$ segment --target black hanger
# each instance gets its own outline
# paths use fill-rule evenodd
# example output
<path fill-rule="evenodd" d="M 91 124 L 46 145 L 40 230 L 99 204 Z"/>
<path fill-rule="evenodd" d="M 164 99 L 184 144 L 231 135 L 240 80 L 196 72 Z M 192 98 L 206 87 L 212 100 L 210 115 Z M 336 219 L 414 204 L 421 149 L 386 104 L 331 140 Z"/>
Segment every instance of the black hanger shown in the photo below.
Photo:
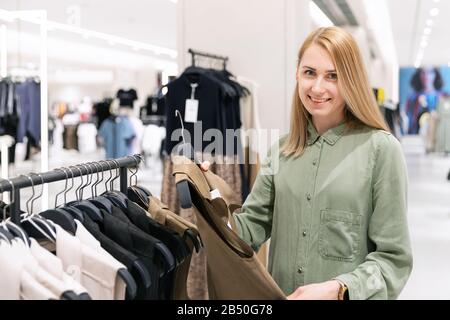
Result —
<path fill-rule="evenodd" d="M 5 240 L 10 241 L 14 239 L 14 237 L 7 229 L 2 226 L 0 228 L 0 235 L 1 233 L 0 239 L 4 239 Z"/>
<path fill-rule="evenodd" d="M 70 290 L 68 291 L 64 291 L 61 296 L 61 300 L 80 300 L 80 298 L 74 291 Z"/>
<path fill-rule="evenodd" d="M 130 300 L 135 298 L 137 293 L 137 286 L 136 282 L 129 271 L 125 268 L 122 268 L 118 270 L 118 276 L 125 282 L 126 286 L 126 298 Z"/>
<path fill-rule="evenodd" d="M 192 207 L 192 200 L 189 188 L 188 181 L 179 181 L 176 185 L 177 192 L 181 207 L 185 209 Z M 175 110 L 175 116 L 179 116 L 181 124 L 182 132 L 183 144 L 179 145 L 177 151 L 176 149 L 176 154 L 184 156 L 192 160 L 198 164 L 198 161 L 196 160 L 195 153 L 191 144 L 185 142 L 184 133 L 184 124 L 180 114 L 179 110 Z"/>
<path fill-rule="evenodd" d="M 162 257 L 163 262 L 165 266 L 165 271 L 160 274 L 160 276 L 162 276 L 175 269 L 176 265 L 176 262 L 174 256 L 167 246 L 163 243 L 161 242 L 157 242 L 159 243 L 156 243 L 155 247 L 161 255 Z"/>
<path fill-rule="evenodd" d="M 201 247 L 203 247 L 203 244 L 199 234 L 198 237 L 193 230 L 189 229 L 187 229 L 182 236 L 190 238 L 193 243 L 197 253 L 198 253 Z"/>

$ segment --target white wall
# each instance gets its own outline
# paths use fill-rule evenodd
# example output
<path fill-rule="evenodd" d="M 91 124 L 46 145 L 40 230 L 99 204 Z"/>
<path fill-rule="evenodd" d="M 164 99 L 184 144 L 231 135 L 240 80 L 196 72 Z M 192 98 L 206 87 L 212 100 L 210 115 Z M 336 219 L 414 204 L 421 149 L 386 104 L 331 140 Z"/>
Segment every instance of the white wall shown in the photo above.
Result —
<path fill-rule="evenodd" d="M 197 0 L 179 0 L 178 5 L 178 36 L 179 70 L 181 71 L 191 63 L 190 56 L 187 52 L 189 48 L 212 53 L 229 57 L 228 69 L 234 74 L 250 78 L 259 84 L 259 104 L 261 124 L 263 128 L 272 129 L 280 129 L 282 134 L 288 131 L 290 110 L 293 91 L 295 84 L 296 60 L 297 52 L 302 42 L 310 31 L 309 6 L 309 0 L 266 0 L 262 3 L 258 0 L 213 0 L 209 1 Z"/>
<path fill-rule="evenodd" d="M 398 103 L 399 87 L 398 81 L 399 77 L 399 70 L 395 45 L 392 32 L 391 21 L 388 8 L 385 0 L 374 1 L 370 0 L 347 0 L 349 5 L 363 29 L 367 40 L 365 46 L 363 41 L 359 44 L 364 51 L 366 46 L 367 48 L 371 45 L 377 57 L 375 60 L 370 59 L 368 68 L 370 81 L 373 87 L 382 87 L 385 91 L 385 99 L 391 99 Z"/>

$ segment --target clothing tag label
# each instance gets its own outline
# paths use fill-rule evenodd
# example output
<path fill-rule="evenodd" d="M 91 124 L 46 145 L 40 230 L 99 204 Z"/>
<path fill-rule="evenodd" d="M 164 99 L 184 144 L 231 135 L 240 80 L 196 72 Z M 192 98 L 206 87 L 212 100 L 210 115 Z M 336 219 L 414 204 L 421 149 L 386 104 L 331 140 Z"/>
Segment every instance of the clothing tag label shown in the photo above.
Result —
<path fill-rule="evenodd" d="M 197 122 L 198 118 L 198 111 L 199 101 L 194 99 L 186 99 L 185 112 L 185 117 L 184 121 L 187 122 L 193 123 Z"/>
<path fill-rule="evenodd" d="M 217 189 L 215 189 L 210 192 L 212 200 L 213 199 L 221 197 L 220 191 Z"/>

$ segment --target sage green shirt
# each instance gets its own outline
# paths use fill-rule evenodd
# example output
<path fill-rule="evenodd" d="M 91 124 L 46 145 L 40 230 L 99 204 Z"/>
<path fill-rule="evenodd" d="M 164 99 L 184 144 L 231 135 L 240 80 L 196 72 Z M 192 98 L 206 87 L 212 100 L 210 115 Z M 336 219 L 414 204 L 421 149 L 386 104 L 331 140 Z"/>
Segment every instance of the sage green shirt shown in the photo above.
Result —
<path fill-rule="evenodd" d="M 279 156 L 283 139 L 272 148 L 262 167 L 251 193 L 244 203 L 241 213 L 235 215 L 238 232 L 242 238 L 256 250 L 270 238 L 270 245 L 268 270 L 287 296 L 301 285 L 339 279 L 348 286 L 350 299 L 396 299 L 404 286 L 412 269 L 412 257 L 407 220 L 407 175 L 405 161 L 399 141 L 389 133 L 367 127 L 349 130 L 344 122 L 319 137 L 313 125 L 309 124 L 307 146 L 303 155 L 299 157 L 289 157 Z"/>

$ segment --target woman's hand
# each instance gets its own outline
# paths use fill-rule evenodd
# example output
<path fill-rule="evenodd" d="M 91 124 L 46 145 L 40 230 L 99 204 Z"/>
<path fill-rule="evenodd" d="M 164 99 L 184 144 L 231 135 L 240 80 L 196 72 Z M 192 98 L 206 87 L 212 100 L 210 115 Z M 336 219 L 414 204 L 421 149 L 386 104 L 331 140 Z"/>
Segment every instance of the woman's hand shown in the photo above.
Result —
<path fill-rule="evenodd" d="M 209 161 L 205 161 L 200 165 L 201 169 L 205 172 L 208 171 L 210 166 L 210 162 Z"/>
<path fill-rule="evenodd" d="M 338 300 L 338 295 L 340 288 L 340 284 L 337 280 L 332 280 L 320 283 L 316 283 L 303 286 L 297 288 L 292 294 L 288 296 L 288 300 Z"/>

